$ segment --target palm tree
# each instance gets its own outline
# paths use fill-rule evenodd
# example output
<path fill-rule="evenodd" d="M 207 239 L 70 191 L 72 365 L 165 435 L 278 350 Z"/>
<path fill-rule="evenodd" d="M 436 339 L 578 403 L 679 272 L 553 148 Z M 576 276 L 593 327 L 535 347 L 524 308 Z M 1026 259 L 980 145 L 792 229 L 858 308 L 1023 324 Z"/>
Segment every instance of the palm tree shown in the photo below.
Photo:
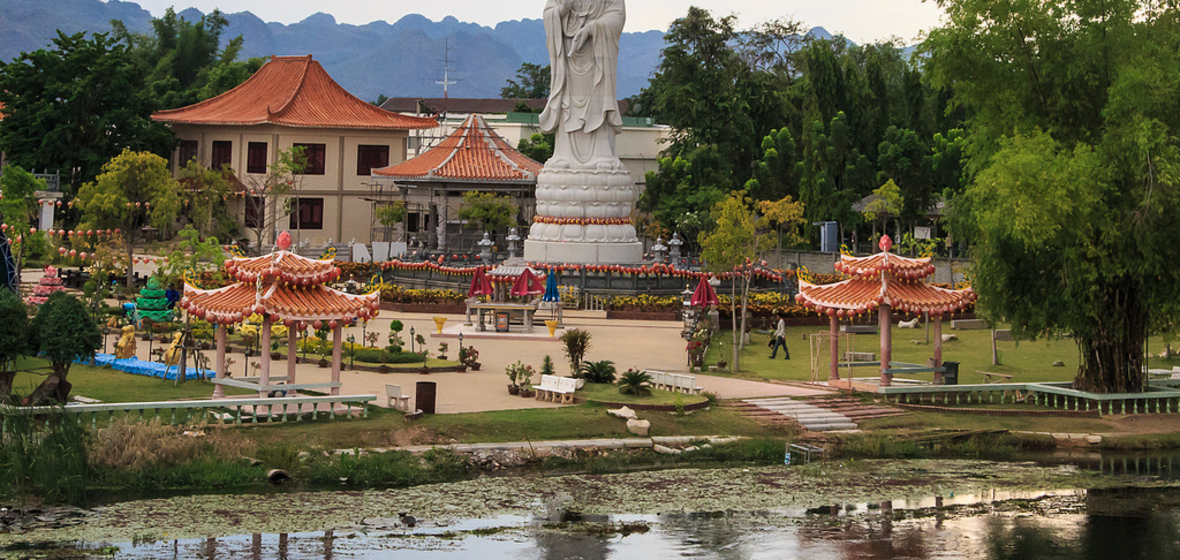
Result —
<path fill-rule="evenodd" d="M 595 362 L 582 362 L 578 375 L 590 383 L 615 383 L 616 368 L 613 362 L 609 360 L 602 360 Z"/>
<path fill-rule="evenodd" d="M 649 395 L 651 391 L 650 385 L 652 381 L 652 377 L 644 371 L 629 370 L 622 374 L 617 384 L 621 394 L 633 394 L 637 396 Z"/>

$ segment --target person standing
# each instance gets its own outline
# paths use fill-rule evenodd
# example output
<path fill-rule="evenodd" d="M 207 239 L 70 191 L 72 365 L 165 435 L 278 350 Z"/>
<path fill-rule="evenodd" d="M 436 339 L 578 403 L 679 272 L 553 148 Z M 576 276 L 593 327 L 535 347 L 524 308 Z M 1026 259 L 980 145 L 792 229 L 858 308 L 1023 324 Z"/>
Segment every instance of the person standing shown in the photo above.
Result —
<path fill-rule="evenodd" d="M 771 346 L 772 352 L 770 359 L 775 359 L 778 350 L 781 346 L 784 352 L 784 360 L 790 360 L 789 350 L 785 343 L 785 336 L 786 332 L 785 317 L 782 312 L 777 312 L 778 320 L 775 332 L 774 332 Z"/>

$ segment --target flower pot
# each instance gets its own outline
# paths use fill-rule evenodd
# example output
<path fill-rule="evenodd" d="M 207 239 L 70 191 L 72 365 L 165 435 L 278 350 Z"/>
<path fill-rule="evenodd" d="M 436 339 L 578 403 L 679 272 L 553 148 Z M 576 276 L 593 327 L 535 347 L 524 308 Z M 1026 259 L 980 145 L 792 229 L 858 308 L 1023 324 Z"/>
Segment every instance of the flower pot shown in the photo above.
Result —
<path fill-rule="evenodd" d="M 321 368 L 325 368 L 329 367 L 330 363 L 328 360 L 324 359 L 320 359 L 318 362 L 318 366 Z"/>
<path fill-rule="evenodd" d="M 555 336 L 555 332 L 558 326 L 558 321 L 554 320 L 546 320 L 545 323 L 548 329 L 550 338 Z"/>
<path fill-rule="evenodd" d="M 390 370 L 388 366 L 384 364 L 381 364 L 376 370 L 380 373 L 389 373 Z"/>
<path fill-rule="evenodd" d="M 467 366 L 462 364 L 456 367 L 456 372 L 461 373 L 465 373 L 467 370 Z"/>
<path fill-rule="evenodd" d="M 518 395 L 520 391 L 520 387 L 515 385 L 508 385 L 508 391 L 510 395 Z"/>
<path fill-rule="evenodd" d="M 472 371 L 480 371 L 482 364 L 477 362 L 473 362 L 469 366 Z"/>
<path fill-rule="evenodd" d="M 447 320 L 447 317 L 433 317 L 433 320 L 437 328 L 436 333 L 441 334 L 444 326 Z"/>
<path fill-rule="evenodd" d="M 282 359 L 283 355 L 281 352 L 275 351 L 271 351 L 270 356 L 271 360 L 278 360 Z"/>
<path fill-rule="evenodd" d="M 424 367 L 419 368 L 418 373 L 422 375 L 427 375 L 431 373 L 431 369 L 427 366 L 422 366 Z"/>
<path fill-rule="evenodd" d="M 519 396 L 523 398 L 533 398 L 535 395 L 535 391 L 531 389 L 521 389 L 519 392 Z"/>

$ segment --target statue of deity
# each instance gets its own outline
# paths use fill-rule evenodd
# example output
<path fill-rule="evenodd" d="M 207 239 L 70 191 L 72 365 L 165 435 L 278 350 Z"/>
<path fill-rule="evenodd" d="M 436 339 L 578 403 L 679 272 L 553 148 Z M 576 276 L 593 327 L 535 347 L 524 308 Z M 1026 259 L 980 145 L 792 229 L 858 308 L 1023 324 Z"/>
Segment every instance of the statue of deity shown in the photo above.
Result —
<path fill-rule="evenodd" d="M 616 72 L 620 40 L 625 20 L 624 0 L 548 0 L 543 15 L 551 66 L 551 89 L 546 107 L 540 116 L 541 129 L 556 136 L 554 153 L 547 166 L 557 168 L 622 169 L 622 165 L 615 152 L 615 137 L 623 125 L 616 98 Z"/>

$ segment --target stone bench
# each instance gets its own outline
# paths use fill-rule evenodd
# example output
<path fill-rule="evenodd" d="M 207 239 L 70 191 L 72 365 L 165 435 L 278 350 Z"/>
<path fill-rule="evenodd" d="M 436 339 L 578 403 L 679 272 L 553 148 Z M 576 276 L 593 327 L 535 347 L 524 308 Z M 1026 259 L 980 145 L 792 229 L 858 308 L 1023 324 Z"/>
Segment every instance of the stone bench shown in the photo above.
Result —
<path fill-rule="evenodd" d="M 988 328 L 987 323 L 981 319 L 960 319 L 951 321 L 951 328 L 957 330 L 979 330 Z"/>
<path fill-rule="evenodd" d="M 844 358 L 846 362 L 871 362 L 876 361 L 876 354 L 872 352 L 855 352 L 849 351 L 844 353 Z"/>
<path fill-rule="evenodd" d="M 536 400 L 545 400 L 567 404 L 571 404 L 577 387 L 577 379 L 547 375 L 543 375 L 541 379 L 541 384 L 535 387 L 536 395 Z"/>
<path fill-rule="evenodd" d="M 402 395 L 402 391 L 400 386 L 395 384 L 385 384 L 386 398 L 386 406 L 407 412 L 409 412 L 409 401 L 410 397 L 407 395 Z"/>

